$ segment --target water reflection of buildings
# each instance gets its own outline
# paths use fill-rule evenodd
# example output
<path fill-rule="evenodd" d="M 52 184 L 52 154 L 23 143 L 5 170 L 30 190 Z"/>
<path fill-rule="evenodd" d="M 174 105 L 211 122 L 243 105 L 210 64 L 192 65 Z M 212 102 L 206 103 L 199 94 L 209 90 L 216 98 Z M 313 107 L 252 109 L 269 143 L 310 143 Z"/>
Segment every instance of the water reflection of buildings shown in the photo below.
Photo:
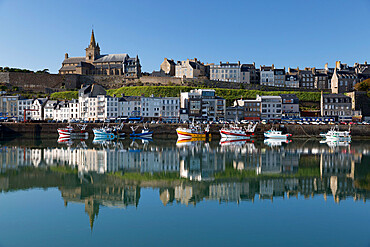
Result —
<path fill-rule="evenodd" d="M 357 189 L 354 184 L 356 167 L 361 166 L 362 154 L 369 151 L 362 148 L 351 149 L 351 147 L 333 148 L 325 145 L 301 146 L 284 145 L 280 147 L 259 146 L 253 143 L 246 143 L 242 145 L 214 145 L 200 142 L 188 146 L 160 145 L 148 145 L 144 146 L 130 145 L 125 148 L 121 147 L 91 147 L 81 146 L 77 147 L 39 148 L 0 147 L 1 172 L 29 166 L 44 168 L 59 165 L 77 167 L 80 180 L 78 186 L 58 186 L 62 192 L 63 199 L 67 202 L 74 202 L 85 203 L 86 209 L 93 221 L 99 210 L 99 205 L 123 208 L 132 205 L 137 206 L 140 198 L 140 187 L 136 187 L 112 185 L 106 181 L 96 182 L 100 174 L 120 171 L 125 172 L 148 173 L 177 173 L 180 177 L 197 182 L 182 181 L 167 187 L 160 187 L 160 198 L 165 206 L 174 202 L 188 205 L 197 203 L 203 200 L 216 200 L 222 202 L 254 201 L 256 198 L 273 200 L 275 198 L 288 198 L 301 196 L 308 198 L 318 195 L 333 196 L 335 203 L 347 197 L 352 197 L 357 200 L 368 198 L 368 192 Z M 245 179 L 236 179 L 230 178 L 222 180 L 216 175 L 231 172 L 230 174 L 246 173 L 255 174 Z M 9 177 L 0 177 L 0 190 L 7 190 L 11 184 Z M 297 176 L 296 172 L 305 171 L 308 162 L 308 168 L 318 173 L 303 174 Z"/>
<path fill-rule="evenodd" d="M 94 220 L 98 215 L 100 206 L 114 207 L 119 208 L 125 208 L 128 206 L 133 206 L 137 207 L 139 202 L 140 194 L 140 188 L 137 186 L 113 186 L 101 184 L 101 185 L 84 184 L 78 187 L 63 187 L 59 188 L 61 192 L 66 207 L 70 203 L 81 203 L 85 204 L 85 212 L 89 215 L 90 223 L 91 228 L 93 228 Z"/>

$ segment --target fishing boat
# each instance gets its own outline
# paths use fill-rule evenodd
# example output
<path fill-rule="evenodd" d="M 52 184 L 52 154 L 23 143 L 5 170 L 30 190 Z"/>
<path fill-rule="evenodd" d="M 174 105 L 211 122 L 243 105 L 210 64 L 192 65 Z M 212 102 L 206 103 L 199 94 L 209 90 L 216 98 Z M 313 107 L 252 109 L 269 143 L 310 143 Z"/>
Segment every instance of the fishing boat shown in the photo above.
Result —
<path fill-rule="evenodd" d="M 342 141 L 351 140 L 351 134 L 350 129 L 347 131 L 340 131 L 338 127 L 339 126 L 334 126 L 336 127 L 332 127 L 327 133 L 320 133 L 320 136 L 324 137 L 327 140 L 333 140 L 338 141 L 336 140 Z"/>
<path fill-rule="evenodd" d="M 264 131 L 264 135 L 266 138 L 277 139 L 287 139 L 287 138 L 292 136 L 292 134 L 283 134 L 282 131 L 274 130 L 276 129 L 272 128 L 271 129 L 265 132 Z"/>
<path fill-rule="evenodd" d="M 108 127 L 109 126 L 105 126 L 105 127 L 98 128 L 94 128 L 93 131 L 94 135 L 96 139 L 105 139 L 112 140 L 116 138 L 116 136 L 113 131 L 113 129 Z"/>
<path fill-rule="evenodd" d="M 257 125 L 257 123 L 255 124 L 251 123 L 246 127 L 242 127 L 237 124 L 232 124 L 228 126 L 225 126 L 225 124 L 221 130 L 220 129 L 221 138 L 232 139 L 244 139 L 249 137 L 254 134 L 255 129 Z"/>
<path fill-rule="evenodd" d="M 105 126 L 103 126 L 100 128 L 94 128 L 93 131 L 95 138 L 101 139 L 105 139 L 112 140 L 118 138 L 124 138 L 125 134 L 125 133 L 122 132 L 123 126 L 123 124 L 122 124 L 118 126 L 109 127 L 109 125 Z"/>
<path fill-rule="evenodd" d="M 137 133 L 136 132 L 137 128 L 138 130 L 138 126 L 131 126 L 132 134 L 131 132 L 130 137 L 135 137 L 148 138 L 152 138 L 153 131 L 150 131 L 148 127 L 147 126 L 143 126 L 143 128 L 141 132 Z"/>
<path fill-rule="evenodd" d="M 79 129 L 80 130 L 76 130 L 70 125 L 67 126 L 63 128 L 59 128 L 57 129 L 59 136 L 59 137 L 76 138 L 86 138 L 88 137 L 88 133 L 86 130 L 87 125 L 76 125 Z"/>
<path fill-rule="evenodd" d="M 176 130 L 178 137 L 178 139 L 189 139 L 210 138 L 211 136 L 211 134 L 209 132 L 209 124 L 204 130 L 198 125 L 190 124 L 187 128 L 181 127 L 177 128 Z"/>

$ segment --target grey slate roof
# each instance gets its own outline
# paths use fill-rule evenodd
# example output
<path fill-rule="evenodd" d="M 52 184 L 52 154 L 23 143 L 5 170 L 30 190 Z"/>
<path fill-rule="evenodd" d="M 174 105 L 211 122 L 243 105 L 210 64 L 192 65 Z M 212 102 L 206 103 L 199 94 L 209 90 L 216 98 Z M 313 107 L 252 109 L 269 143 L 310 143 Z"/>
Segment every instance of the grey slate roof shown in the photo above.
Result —
<path fill-rule="evenodd" d="M 121 62 L 125 61 L 126 57 L 128 57 L 128 55 L 126 54 L 109 54 L 107 55 L 103 55 L 96 59 L 93 63 L 110 62 Z"/>
<path fill-rule="evenodd" d="M 84 57 L 71 57 L 66 59 L 62 62 L 65 63 L 76 63 L 85 62 L 86 58 Z"/>
<path fill-rule="evenodd" d="M 84 96 L 97 97 L 99 95 L 106 95 L 106 91 L 102 86 L 95 84 L 91 85 L 89 85 L 82 88 L 78 91 L 79 96 Z"/>

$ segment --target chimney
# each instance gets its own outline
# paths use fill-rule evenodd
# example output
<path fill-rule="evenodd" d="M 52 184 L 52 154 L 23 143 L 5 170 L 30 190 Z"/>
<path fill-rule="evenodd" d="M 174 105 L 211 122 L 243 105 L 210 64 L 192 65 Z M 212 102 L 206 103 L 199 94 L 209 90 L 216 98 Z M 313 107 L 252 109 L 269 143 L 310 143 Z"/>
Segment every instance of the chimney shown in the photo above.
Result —
<path fill-rule="evenodd" d="M 288 72 L 290 75 L 291 71 L 291 68 L 289 66 L 288 68 Z"/>
<path fill-rule="evenodd" d="M 325 70 L 328 70 L 328 63 L 326 63 L 325 66 Z"/>
<path fill-rule="evenodd" d="M 272 70 L 274 70 L 274 64 L 272 64 L 271 68 L 272 66 Z"/>
<path fill-rule="evenodd" d="M 65 59 L 68 59 L 69 58 L 68 53 L 65 53 Z"/>
<path fill-rule="evenodd" d="M 253 66 L 255 67 L 255 62 L 253 62 Z"/>
<path fill-rule="evenodd" d="M 364 64 L 367 65 L 367 61 L 365 61 Z"/>

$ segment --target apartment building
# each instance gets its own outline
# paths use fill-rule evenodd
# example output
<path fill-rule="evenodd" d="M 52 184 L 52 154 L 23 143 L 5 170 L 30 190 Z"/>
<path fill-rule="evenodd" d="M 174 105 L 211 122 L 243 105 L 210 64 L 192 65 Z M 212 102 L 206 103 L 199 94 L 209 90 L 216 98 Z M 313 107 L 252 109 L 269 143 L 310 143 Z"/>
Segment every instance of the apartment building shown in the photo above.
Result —
<path fill-rule="evenodd" d="M 267 66 L 263 65 L 265 66 L 260 66 L 260 83 L 261 85 L 272 86 L 274 85 L 274 65 L 270 66 Z"/>
<path fill-rule="evenodd" d="M 312 69 L 308 68 L 304 69 L 306 70 L 299 70 L 298 73 L 299 78 L 300 82 L 300 88 L 309 89 L 314 89 L 314 75 L 312 71 Z"/>
<path fill-rule="evenodd" d="M 252 121 L 260 121 L 261 117 L 261 101 L 257 100 L 249 99 L 242 99 L 234 101 L 234 107 L 235 107 L 239 106 L 243 108 L 243 118 L 240 118 L 240 120 L 242 119 Z"/>
<path fill-rule="evenodd" d="M 354 90 L 354 85 L 358 82 L 358 78 L 355 72 L 347 70 L 339 70 L 335 68 L 333 75 L 331 79 L 331 87 L 332 93 L 337 93 L 335 94 L 341 93 L 350 92 Z"/>
<path fill-rule="evenodd" d="M 26 120 L 30 120 L 32 116 L 31 113 L 31 111 L 27 111 L 26 109 L 31 109 L 31 106 L 33 102 L 33 99 L 27 99 L 19 98 L 18 101 L 18 120 L 20 121 L 24 121 L 24 115 L 26 118 Z"/>
<path fill-rule="evenodd" d="M 162 98 L 161 99 L 162 103 L 161 104 L 161 118 L 166 121 L 175 121 L 179 120 L 180 112 L 180 98 L 178 97 L 164 97 Z"/>
<path fill-rule="evenodd" d="M 206 120 L 210 121 L 223 120 L 225 116 L 226 108 L 226 100 L 222 98 L 215 95 L 215 90 L 209 89 L 196 89 L 189 92 L 185 92 L 181 93 L 180 102 L 180 109 L 188 109 L 188 115 L 190 121 L 197 120 L 201 121 Z"/>
<path fill-rule="evenodd" d="M 285 87 L 292 88 L 299 88 L 299 80 L 297 75 L 295 74 L 296 75 L 288 74 L 290 75 L 285 75 Z"/>
<path fill-rule="evenodd" d="M 195 58 L 193 59 L 188 59 L 185 61 L 178 61 L 175 67 L 175 77 L 180 78 L 196 78 L 200 76 L 205 76 L 206 74 L 206 69 L 203 63 L 202 63 Z"/>
<path fill-rule="evenodd" d="M 346 96 L 342 94 L 321 94 L 321 116 L 324 117 L 332 117 L 336 119 L 338 121 L 352 121 L 352 102 L 351 97 Z"/>
<path fill-rule="evenodd" d="M 18 118 L 18 102 L 19 96 L 0 96 L 1 103 L 0 106 L 0 111 L 1 117 L 16 118 Z"/>
<path fill-rule="evenodd" d="M 220 64 L 214 65 L 210 65 L 210 80 L 222 81 L 231 82 L 241 82 L 241 65 L 239 61 L 236 63 L 230 63 L 228 62 L 224 63 L 220 62 Z M 251 79 L 247 78 L 249 79 L 245 79 L 243 80 L 248 81 Z M 246 77 L 246 71 L 244 71 Z"/>
<path fill-rule="evenodd" d="M 242 64 L 241 67 L 241 73 L 240 80 L 241 83 L 252 84 L 258 84 L 260 83 L 259 72 L 256 68 L 255 65 L 255 63 L 251 64 Z"/>
<path fill-rule="evenodd" d="M 55 116 L 54 115 L 54 110 L 58 103 L 58 101 L 56 100 L 48 100 L 45 105 L 44 110 L 44 114 L 43 119 L 46 120 L 53 120 Z"/>
<path fill-rule="evenodd" d="M 104 119 L 114 119 L 118 117 L 119 115 L 119 108 L 118 104 L 119 100 L 117 97 L 105 96 L 104 116 Z"/>
<path fill-rule="evenodd" d="M 31 106 L 31 116 L 32 120 L 44 120 L 44 108 L 48 99 L 49 98 L 39 98 L 34 100 Z"/>
<path fill-rule="evenodd" d="M 274 73 L 273 86 L 278 87 L 284 87 L 285 85 L 285 68 L 283 69 L 274 69 Z"/>
<path fill-rule="evenodd" d="M 294 94 L 280 94 L 280 95 L 282 102 L 282 117 L 285 118 L 299 118 L 300 116 L 299 105 L 299 101 L 298 97 Z"/>
<path fill-rule="evenodd" d="M 118 115 L 121 117 L 128 117 L 126 118 L 135 117 L 140 117 L 141 115 L 141 97 L 139 96 L 128 96 L 122 95 L 122 96 L 119 100 L 119 104 Z"/>
<path fill-rule="evenodd" d="M 281 120 L 282 114 L 282 100 L 280 96 L 263 96 L 257 95 L 256 101 L 257 100 L 261 102 L 261 120 Z"/>
<path fill-rule="evenodd" d="M 162 71 L 166 74 L 170 76 L 175 76 L 176 66 L 176 64 L 173 59 L 169 60 L 171 59 L 164 58 L 164 60 L 160 66 L 160 71 Z"/>

